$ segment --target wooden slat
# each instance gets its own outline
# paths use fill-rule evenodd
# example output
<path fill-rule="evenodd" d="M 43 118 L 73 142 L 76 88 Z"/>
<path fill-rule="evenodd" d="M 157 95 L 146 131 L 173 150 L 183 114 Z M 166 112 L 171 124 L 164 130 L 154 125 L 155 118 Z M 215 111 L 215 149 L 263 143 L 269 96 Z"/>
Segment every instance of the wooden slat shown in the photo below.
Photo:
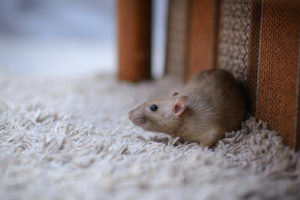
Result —
<path fill-rule="evenodd" d="M 123 80 L 134 81 L 134 82 L 150 78 L 151 70 L 150 71 L 151 61 L 151 0 L 119 0 L 118 3 L 118 59 L 119 63 L 118 70 L 118 79 Z"/>
<path fill-rule="evenodd" d="M 216 11 L 216 1 L 210 0 L 191 0 L 191 16 L 190 20 L 191 20 L 190 28 L 188 38 L 187 64 L 185 72 L 185 79 L 189 79 L 198 72 L 203 69 L 213 68 L 214 49 L 215 45 L 214 46 L 215 32 L 216 34 L 215 26 L 215 22 L 218 20 L 215 20 L 217 12 Z"/>

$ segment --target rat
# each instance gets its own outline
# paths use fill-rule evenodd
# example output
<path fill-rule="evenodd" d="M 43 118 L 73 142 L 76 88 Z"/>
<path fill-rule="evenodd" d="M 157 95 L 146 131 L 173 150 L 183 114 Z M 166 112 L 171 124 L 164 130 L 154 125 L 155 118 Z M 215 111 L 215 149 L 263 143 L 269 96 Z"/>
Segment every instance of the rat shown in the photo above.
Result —
<path fill-rule="evenodd" d="M 230 72 L 220 69 L 212 69 L 208 70 L 204 70 L 195 75 L 183 88 L 169 97 L 154 99 L 146 102 L 129 112 L 129 119 L 136 125 L 147 131 L 160 132 L 166 133 L 179 138 L 183 141 L 197 142 L 204 147 L 213 145 L 224 136 L 226 132 L 237 130 L 240 126 L 246 115 L 246 101 L 241 86 Z"/>

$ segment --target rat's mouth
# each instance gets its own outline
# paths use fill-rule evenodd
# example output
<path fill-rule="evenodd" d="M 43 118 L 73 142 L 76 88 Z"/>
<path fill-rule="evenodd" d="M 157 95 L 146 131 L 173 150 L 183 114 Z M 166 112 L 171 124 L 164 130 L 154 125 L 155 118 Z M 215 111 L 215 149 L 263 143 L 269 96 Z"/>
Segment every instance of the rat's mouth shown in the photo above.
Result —
<path fill-rule="evenodd" d="M 130 119 L 133 123 L 134 124 L 137 126 L 139 126 L 145 123 L 147 122 L 145 121 L 147 121 L 145 117 L 142 117 L 138 118 L 130 118 Z"/>

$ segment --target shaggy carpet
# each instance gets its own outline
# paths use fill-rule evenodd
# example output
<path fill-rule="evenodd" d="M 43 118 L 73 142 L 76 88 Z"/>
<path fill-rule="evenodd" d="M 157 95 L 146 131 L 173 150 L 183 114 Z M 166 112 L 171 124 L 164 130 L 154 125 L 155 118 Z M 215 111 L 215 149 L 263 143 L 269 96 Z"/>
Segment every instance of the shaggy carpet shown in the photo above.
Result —
<path fill-rule="evenodd" d="M 98 76 L 69 80 L 47 79 L 47 80 L 19 77 L 0 73 L 0 199 L 7 199 L 93 199 L 193 199 L 300 199 L 300 156 L 282 144 L 281 139 L 276 132 L 269 131 L 266 124 L 251 117 L 242 124 L 241 130 L 229 133 L 213 148 L 202 148 L 192 143 L 180 143 L 177 138 L 173 138 L 165 134 L 146 132 L 135 126 L 128 120 L 127 112 L 145 100 L 153 97 L 171 94 L 173 86 L 179 87 L 175 80 L 169 79 L 138 84 L 119 82 L 109 76 Z"/>

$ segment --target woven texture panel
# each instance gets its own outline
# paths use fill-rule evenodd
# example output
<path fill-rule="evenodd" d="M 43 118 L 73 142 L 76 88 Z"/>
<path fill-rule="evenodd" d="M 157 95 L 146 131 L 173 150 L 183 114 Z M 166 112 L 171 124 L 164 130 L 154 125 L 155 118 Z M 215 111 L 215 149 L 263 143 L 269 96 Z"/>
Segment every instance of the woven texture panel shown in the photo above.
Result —
<path fill-rule="evenodd" d="M 217 57 L 218 61 L 217 63 L 217 67 L 225 69 L 231 71 L 235 76 L 237 78 L 243 82 L 245 82 L 247 78 L 248 51 L 249 37 L 250 13 L 250 4 L 248 0 L 223 0 L 221 2 L 219 36 L 218 53 Z"/>
<path fill-rule="evenodd" d="M 179 79 L 183 79 L 184 70 L 183 70 L 186 63 L 186 56 L 187 32 L 189 19 L 188 16 L 188 12 L 190 1 L 174 0 L 169 1 L 169 8 L 167 34 L 166 60 L 166 74 L 172 75 Z"/>
<path fill-rule="evenodd" d="M 268 122 L 270 128 L 279 132 L 283 137 L 285 143 L 292 147 L 294 142 L 296 94 L 297 65 L 300 25 L 299 6 L 296 6 L 296 1 L 263 1 L 262 12 L 263 14 L 261 24 L 260 51 L 258 83 L 257 108 L 257 117 L 267 122 Z"/>

